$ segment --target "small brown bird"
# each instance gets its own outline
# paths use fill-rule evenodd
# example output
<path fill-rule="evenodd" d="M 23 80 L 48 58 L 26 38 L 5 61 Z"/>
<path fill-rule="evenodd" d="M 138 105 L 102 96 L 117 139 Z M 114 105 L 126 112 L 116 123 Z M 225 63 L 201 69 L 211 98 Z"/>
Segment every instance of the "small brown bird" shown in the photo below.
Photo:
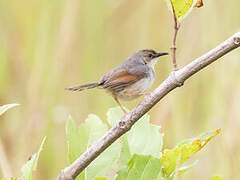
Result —
<path fill-rule="evenodd" d="M 112 70 L 104 75 L 98 82 L 91 83 L 73 87 L 67 88 L 67 90 L 76 91 L 80 91 L 97 87 L 100 87 L 110 92 L 115 100 L 121 108 L 125 114 L 127 113 L 121 104 L 118 99 L 131 100 L 145 94 L 151 87 L 155 79 L 155 72 L 154 67 L 157 61 L 158 57 L 169 54 L 167 53 L 158 53 L 153 50 L 140 50 L 131 56 L 124 62 L 117 67 Z"/>

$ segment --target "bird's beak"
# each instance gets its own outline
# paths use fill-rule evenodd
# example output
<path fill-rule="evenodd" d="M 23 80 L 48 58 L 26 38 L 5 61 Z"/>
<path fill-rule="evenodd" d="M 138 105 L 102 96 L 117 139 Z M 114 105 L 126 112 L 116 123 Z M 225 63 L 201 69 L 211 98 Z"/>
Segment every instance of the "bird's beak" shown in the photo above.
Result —
<path fill-rule="evenodd" d="M 163 55 L 167 55 L 169 54 L 165 52 L 163 53 L 158 53 L 154 56 L 156 57 L 165 56 Z"/>

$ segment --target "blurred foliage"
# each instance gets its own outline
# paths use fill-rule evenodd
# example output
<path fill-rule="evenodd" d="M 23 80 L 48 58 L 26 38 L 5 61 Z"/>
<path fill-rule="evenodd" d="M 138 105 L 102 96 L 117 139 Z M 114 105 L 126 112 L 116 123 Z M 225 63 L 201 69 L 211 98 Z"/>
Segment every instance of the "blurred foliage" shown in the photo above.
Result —
<path fill-rule="evenodd" d="M 217 175 L 215 175 L 211 177 L 211 180 L 224 180 L 221 176 Z"/>
<path fill-rule="evenodd" d="M 19 179 L 24 180 L 33 180 L 33 171 L 35 171 L 37 167 L 37 163 L 41 152 L 46 139 L 46 137 L 43 138 L 45 139 L 43 139 L 38 152 L 33 154 L 29 159 L 27 163 L 21 168 L 22 173 L 22 177 Z"/>
<path fill-rule="evenodd" d="M 54 179 L 67 162 L 64 128 L 66 119 L 70 113 L 78 125 L 90 113 L 99 114 L 101 118 L 106 121 L 105 114 L 108 108 L 116 105 L 109 95 L 101 90 L 96 89 L 78 93 L 65 92 L 64 88 L 72 85 L 95 81 L 103 74 L 120 63 L 135 51 L 145 48 L 152 48 L 162 52 L 169 49 L 171 44 L 173 28 L 172 16 L 163 0 L 102 0 L 43 0 L 39 1 L 25 0 L 0 0 L 0 105 L 19 102 L 22 106 L 15 109 L 14 113 L 6 113 L 1 116 L 0 123 L 0 135 L 3 146 L 6 151 L 13 177 L 21 177 L 21 166 L 38 146 L 43 136 L 48 136 L 47 146 L 43 149 L 39 163 L 36 179 Z M 188 174 L 184 175 L 184 180 L 193 179 L 208 179 L 213 174 L 220 174 L 226 179 L 237 180 L 240 175 L 240 138 L 239 134 L 240 122 L 239 108 L 240 104 L 240 71 L 239 50 L 230 53 L 186 82 L 184 87 L 173 92 L 166 97 L 150 111 L 152 124 L 162 125 L 161 132 L 165 133 L 164 140 L 164 148 L 171 147 L 182 139 L 213 129 L 222 128 L 222 134 L 217 142 L 212 143 L 206 152 L 198 154 L 196 158 L 202 160 Z M 206 52 L 239 30 L 239 11 L 240 1 L 236 0 L 229 1 L 220 0 L 216 1 L 204 1 L 204 6 L 199 10 L 193 10 L 190 16 L 183 21 L 177 42 L 177 61 L 180 67 Z M 172 68 L 170 57 L 163 57 L 156 66 L 156 81 L 153 88 L 155 87 L 167 77 Z M 130 109 L 140 102 L 140 97 L 137 101 L 123 103 Z"/>
<path fill-rule="evenodd" d="M 0 115 L 1 115 L 7 111 L 7 110 L 16 106 L 18 106 L 18 104 L 8 104 L 6 105 L 0 106 Z"/>
<path fill-rule="evenodd" d="M 37 164 L 39 157 L 41 151 L 45 142 L 46 137 L 44 137 L 41 144 L 38 152 L 33 154 L 34 155 L 30 156 L 28 162 L 21 168 L 22 174 L 21 178 L 18 179 L 24 180 L 33 180 L 33 171 L 35 171 L 37 166 Z M 17 180 L 17 178 L 11 177 L 12 176 L 9 171 L 10 171 L 9 165 L 7 161 L 7 157 L 2 157 L 7 155 L 6 154 L 5 150 L 2 147 L 1 140 L 0 142 L 0 154 L 1 154 L 0 167 L 1 171 L 4 172 L 4 176 L 9 176 L 8 179 L 11 178 L 11 180 Z M 14 107 L 18 105 L 19 104 L 9 104 L 1 106 L 0 107 L 0 115 L 1 115 L 9 109 Z M 4 180 L 8 180 L 5 178 L 1 179 Z"/>

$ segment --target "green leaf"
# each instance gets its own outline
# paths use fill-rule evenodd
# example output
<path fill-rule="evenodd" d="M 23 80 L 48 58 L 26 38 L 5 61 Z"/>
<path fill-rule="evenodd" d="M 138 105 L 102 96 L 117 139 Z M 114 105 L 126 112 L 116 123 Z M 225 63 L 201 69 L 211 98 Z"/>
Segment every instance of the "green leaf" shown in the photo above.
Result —
<path fill-rule="evenodd" d="M 1 115 L 7 111 L 9 109 L 19 105 L 20 104 L 9 104 L 1 106 L 0 107 L 0 115 Z"/>
<path fill-rule="evenodd" d="M 69 163 L 71 163 L 73 162 L 86 150 L 88 142 L 88 137 L 87 132 L 86 132 L 84 127 L 82 126 L 81 125 L 78 129 L 76 126 L 74 122 L 70 116 L 68 122 L 67 120 L 66 129 L 67 139 L 68 151 L 68 155 Z"/>
<path fill-rule="evenodd" d="M 133 154 L 147 155 L 151 155 L 157 158 L 159 158 L 161 155 L 163 140 L 163 134 L 159 133 L 159 131 L 160 127 L 155 125 L 150 124 L 149 119 L 150 119 L 148 115 L 144 115 L 141 119 L 139 119 L 128 133 L 121 137 L 122 147 L 120 161 L 122 165 L 127 164 L 127 163 Z M 114 124 L 120 120 L 123 115 L 122 110 L 119 107 L 115 108 L 110 108 L 107 114 L 108 118 L 108 122 L 113 126 Z"/>
<path fill-rule="evenodd" d="M 194 161 L 193 163 L 183 166 L 178 169 L 179 173 L 179 175 L 181 175 L 189 170 L 193 167 L 198 163 L 198 160 Z"/>
<path fill-rule="evenodd" d="M 22 175 L 21 180 L 33 180 L 33 176 L 32 174 L 34 170 L 35 172 L 37 165 L 37 163 L 39 158 L 40 152 L 41 152 L 46 139 L 46 137 L 44 137 L 41 144 L 38 152 L 32 155 L 30 160 L 24 165 L 23 166 L 21 170 L 22 171 Z"/>
<path fill-rule="evenodd" d="M 160 127 L 155 125 L 150 124 L 149 119 L 149 115 L 145 115 L 140 119 L 138 121 L 127 135 L 127 136 L 129 147 L 131 154 L 151 155 L 157 158 L 161 156 L 162 147 L 163 143 L 163 134 L 159 133 L 159 131 Z"/>
<path fill-rule="evenodd" d="M 89 139 L 88 140 L 88 146 L 92 144 L 92 143 L 100 138 L 105 134 L 108 129 L 107 125 L 103 123 L 99 117 L 93 114 L 90 114 L 86 120 L 85 121 L 85 127 L 88 134 Z"/>
<path fill-rule="evenodd" d="M 191 12 L 194 7 L 199 7 L 203 6 L 203 4 L 202 0 L 166 0 L 169 8 L 175 15 L 178 20 L 182 20 L 184 18 Z"/>
<path fill-rule="evenodd" d="M 142 180 L 149 180 L 156 179 L 158 178 L 160 173 L 161 173 L 161 166 L 160 159 L 154 157 L 149 155 L 147 156 L 134 154 L 128 164 L 126 168 L 125 165 L 117 174 L 115 178 L 115 180 L 137 180 L 135 179 Z"/>
<path fill-rule="evenodd" d="M 123 166 L 116 174 L 114 178 L 114 180 L 127 180 L 128 170 L 127 166 Z"/>
<path fill-rule="evenodd" d="M 165 149 L 160 159 L 162 164 L 164 168 L 164 173 L 168 176 L 169 176 L 173 173 L 176 168 L 178 161 L 180 155 L 180 165 L 181 165 L 189 158 L 194 154 L 199 151 L 213 138 L 218 134 L 220 133 L 220 129 L 217 130 L 213 132 L 210 132 L 203 134 L 198 137 L 192 139 L 186 140 L 177 145 L 174 149 Z"/>
<path fill-rule="evenodd" d="M 103 135 L 107 130 L 107 126 L 101 122 L 101 121 L 97 116 L 93 115 L 89 115 L 85 122 L 78 128 L 76 126 L 74 122 L 70 116 L 68 122 L 67 120 L 66 129 L 68 148 L 68 152 L 69 162 L 71 163 L 77 159 L 87 148 L 92 143 Z"/>
<path fill-rule="evenodd" d="M 120 157 L 120 162 L 122 165 L 126 165 L 131 158 L 131 153 L 129 147 L 128 140 L 126 135 L 125 135 L 121 137 L 121 141 L 122 145 Z"/>
<path fill-rule="evenodd" d="M 68 155 L 70 163 L 74 161 L 93 143 L 105 134 L 107 130 L 107 125 L 102 122 L 96 115 L 89 115 L 85 122 L 77 128 L 73 121 L 70 117 L 66 125 L 66 131 L 68 143 Z M 120 156 L 121 145 L 118 140 L 117 142 L 113 143 L 110 147 L 98 156 L 85 170 L 85 171 L 80 174 L 77 179 L 85 180 L 93 179 L 99 177 L 103 177 L 112 169 L 116 167 L 117 161 Z"/>
<path fill-rule="evenodd" d="M 224 180 L 221 176 L 217 175 L 213 175 L 211 178 L 211 180 Z"/>
<path fill-rule="evenodd" d="M 117 168 L 117 162 L 120 156 L 121 145 L 118 140 L 117 142 L 114 143 L 102 153 L 86 168 L 87 180 L 91 180 L 95 177 L 103 177 L 107 175 L 107 174 L 111 174 L 110 170 L 118 169 Z"/>
<path fill-rule="evenodd" d="M 120 107 L 113 107 L 115 108 L 110 108 L 107 113 L 107 120 L 111 126 L 114 126 L 124 115 L 124 114 L 121 109 Z"/>

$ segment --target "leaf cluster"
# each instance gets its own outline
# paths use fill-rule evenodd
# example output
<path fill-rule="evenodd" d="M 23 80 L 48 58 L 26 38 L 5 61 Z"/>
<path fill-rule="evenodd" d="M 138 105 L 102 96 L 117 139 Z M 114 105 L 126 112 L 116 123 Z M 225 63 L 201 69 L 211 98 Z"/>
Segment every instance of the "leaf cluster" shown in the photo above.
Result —
<path fill-rule="evenodd" d="M 197 161 L 187 164 L 184 163 L 197 152 L 201 150 L 210 140 L 220 133 L 219 129 L 215 131 L 206 133 L 194 138 L 185 140 L 172 149 L 163 149 L 163 134 L 159 132 L 160 127 L 150 123 L 150 117 L 146 114 L 137 122 L 131 130 L 115 142 L 105 151 L 96 158 L 77 178 L 79 180 L 105 179 L 126 180 L 153 180 L 157 179 L 162 180 L 169 180 L 174 179 L 175 176 L 181 175 L 196 165 Z M 68 150 L 69 163 L 71 163 L 79 157 L 92 143 L 98 139 L 108 130 L 108 126 L 104 123 L 95 115 L 89 115 L 85 122 L 77 128 L 71 117 L 69 119 L 66 126 Z M 123 115 L 121 110 L 117 107 L 109 110 L 107 114 L 107 120 L 110 125 L 113 126 L 118 122 Z"/>

